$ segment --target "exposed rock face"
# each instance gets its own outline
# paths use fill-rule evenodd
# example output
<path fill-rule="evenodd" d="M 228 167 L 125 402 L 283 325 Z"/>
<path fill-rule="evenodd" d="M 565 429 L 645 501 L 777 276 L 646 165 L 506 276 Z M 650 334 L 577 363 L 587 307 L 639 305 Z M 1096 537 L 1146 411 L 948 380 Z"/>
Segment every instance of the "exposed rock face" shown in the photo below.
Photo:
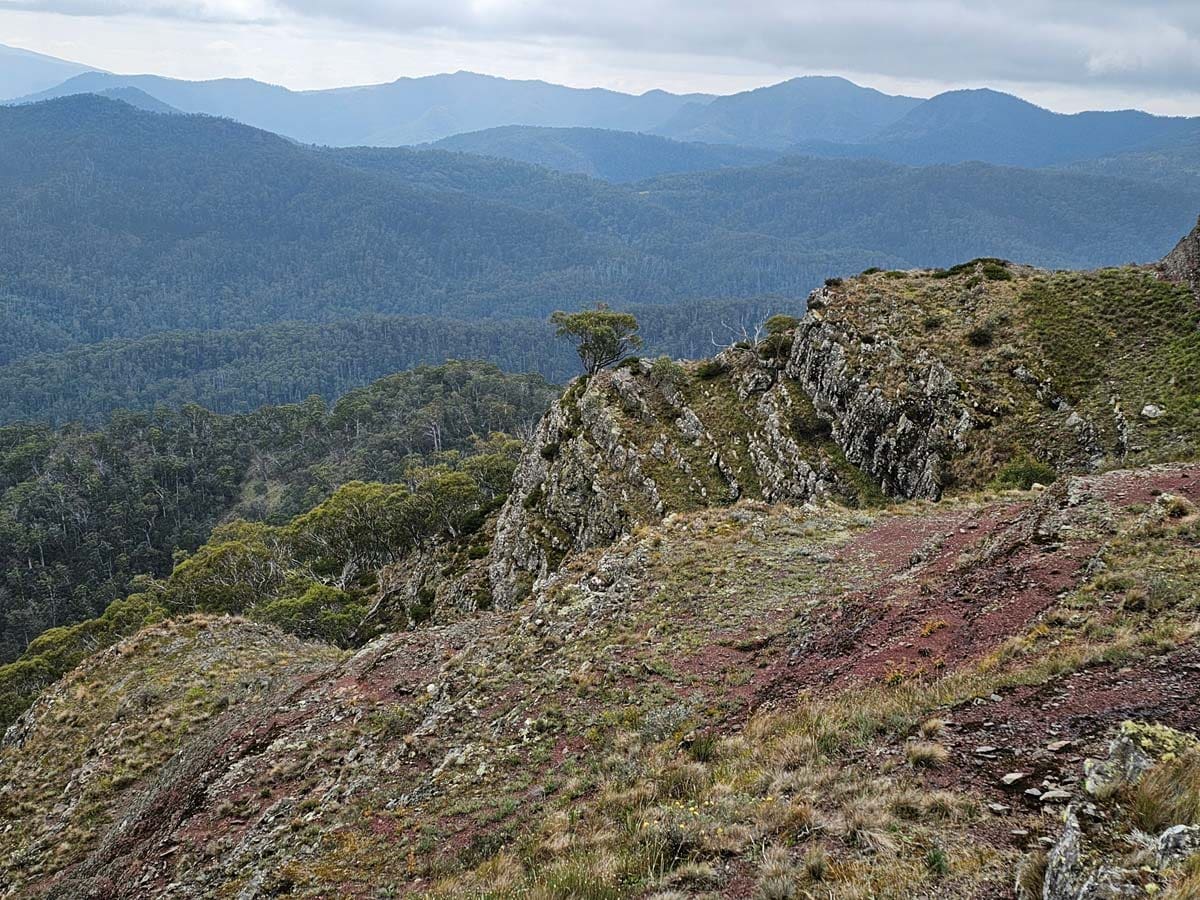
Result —
<path fill-rule="evenodd" d="M 819 313 L 810 313 L 798 328 L 787 371 L 809 393 L 818 412 L 832 422 L 832 434 L 849 461 L 879 481 L 886 493 L 907 498 L 937 498 L 941 496 L 943 464 L 972 426 L 972 417 L 953 374 L 942 363 L 923 354 L 908 360 L 893 341 L 873 339 L 869 342 L 843 326 L 829 325 Z M 866 381 L 868 371 L 891 370 L 898 380 L 893 389 Z M 818 290 L 809 304 L 816 307 L 827 298 Z M 867 366 L 859 358 L 864 356 L 874 357 Z"/>
<path fill-rule="evenodd" d="M 1200 221 L 1197 227 L 1180 241 L 1178 245 L 1164 258 L 1161 264 L 1164 273 L 1168 279 L 1188 284 L 1200 299 Z"/>
<path fill-rule="evenodd" d="M 656 521 L 669 512 L 732 502 L 740 498 L 801 502 L 830 495 L 852 500 L 851 478 L 801 387 L 784 373 L 782 363 L 745 349 L 724 351 L 711 365 L 718 374 L 705 377 L 683 372 L 668 378 L 645 362 L 575 382 L 545 416 L 516 471 L 512 492 L 498 519 L 489 568 L 495 601 L 503 606 L 526 594 L 534 581 L 548 576 L 567 553 L 608 545 L 640 523 Z"/>

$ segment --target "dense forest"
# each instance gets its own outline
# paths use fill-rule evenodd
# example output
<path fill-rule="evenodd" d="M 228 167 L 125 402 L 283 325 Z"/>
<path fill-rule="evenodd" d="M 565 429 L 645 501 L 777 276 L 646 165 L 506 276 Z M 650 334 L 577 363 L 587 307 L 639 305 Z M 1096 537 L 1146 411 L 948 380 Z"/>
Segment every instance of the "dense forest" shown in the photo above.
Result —
<path fill-rule="evenodd" d="M 232 515 L 253 522 L 282 523 L 321 503 L 340 486 L 356 480 L 404 485 L 414 469 L 470 453 L 495 432 L 522 433 L 534 423 L 558 391 L 537 375 L 507 375 L 488 364 L 454 362 L 398 374 L 350 392 L 330 408 L 318 397 L 293 405 L 265 407 L 247 415 L 218 415 L 192 403 L 177 410 L 159 407 L 148 413 L 119 412 L 98 430 L 29 424 L 0 427 L 0 660 L 10 660 L 44 629 L 93 617 L 129 589 L 133 575 L 165 575 L 179 552 L 198 548 L 217 522 Z"/>
<path fill-rule="evenodd" d="M 647 134 L 591 128 L 553 128 L 514 125 L 455 135 L 438 141 L 435 146 L 441 149 L 525 162 L 557 171 L 582 174 L 614 182 L 631 182 L 664 175 L 710 170 L 724 167 L 761 165 L 776 160 L 781 153 L 769 149 L 678 141 Z"/>
<path fill-rule="evenodd" d="M 559 383 L 579 373 L 579 361 L 566 345 L 552 340 L 553 330 L 545 319 L 458 320 L 374 315 L 341 322 L 279 324 L 244 330 L 174 332 L 80 346 L 63 352 L 30 356 L 0 368 L 0 423 L 24 420 L 102 422 L 117 408 L 150 410 L 160 403 L 172 406 L 194 403 L 219 412 L 248 412 L 264 405 L 296 403 L 316 394 L 331 402 L 348 391 L 390 373 L 458 357 L 485 360 L 509 372 L 538 372 Z M 773 312 L 798 312 L 803 305 L 794 299 L 766 298 L 752 301 L 709 301 L 676 306 L 626 306 L 640 320 L 645 356 L 701 357 L 753 330 Z"/>
<path fill-rule="evenodd" d="M 445 150 L 307 148 L 230 121 L 199 116 L 159 115 L 99 96 L 79 96 L 0 110 L 0 304 L 0 420 L 100 418 L 113 409 L 198 400 L 219 409 L 246 409 L 318 393 L 328 398 L 396 367 L 470 355 L 558 379 L 570 369 L 559 349 L 530 348 L 530 329 L 553 309 L 577 307 L 601 299 L 621 308 L 638 307 L 650 351 L 691 356 L 708 346 L 708 302 L 747 302 L 736 320 L 800 308 L 807 293 L 826 278 L 866 269 L 942 265 L 979 255 L 1000 255 L 1048 266 L 1089 266 L 1159 257 L 1193 218 L 1200 192 L 1069 171 L 1026 171 L 973 164 L 918 169 L 864 160 L 785 159 L 768 165 L 675 175 L 624 185 Z M 378 331 L 371 317 L 406 317 Z"/>

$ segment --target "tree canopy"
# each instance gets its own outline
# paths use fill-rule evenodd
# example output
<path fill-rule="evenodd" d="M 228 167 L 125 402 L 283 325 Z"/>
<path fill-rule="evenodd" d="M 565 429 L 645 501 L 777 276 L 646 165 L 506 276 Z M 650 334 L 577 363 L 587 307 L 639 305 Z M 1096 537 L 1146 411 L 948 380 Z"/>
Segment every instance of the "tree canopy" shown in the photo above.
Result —
<path fill-rule="evenodd" d="M 642 345 L 642 339 L 637 333 L 639 326 L 634 314 L 613 311 L 605 304 L 598 302 L 594 308 L 575 312 L 555 311 L 549 320 L 557 329 L 556 334 L 573 342 L 585 370 L 589 374 L 594 374 L 604 368 L 619 362 Z"/>

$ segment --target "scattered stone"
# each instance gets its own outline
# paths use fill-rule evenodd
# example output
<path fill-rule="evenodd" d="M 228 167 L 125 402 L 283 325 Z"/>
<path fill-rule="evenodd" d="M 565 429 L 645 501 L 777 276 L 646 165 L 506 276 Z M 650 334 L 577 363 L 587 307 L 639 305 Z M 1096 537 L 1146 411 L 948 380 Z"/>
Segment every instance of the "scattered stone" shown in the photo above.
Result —
<path fill-rule="evenodd" d="M 1010 811 L 1011 807 L 1000 803 L 990 803 L 988 807 L 991 812 L 998 815 L 1004 814 Z"/>
<path fill-rule="evenodd" d="M 1027 773 L 1019 772 L 1013 772 L 1002 776 L 1001 780 L 1005 786 L 1012 786 L 1027 777 Z"/>
<path fill-rule="evenodd" d="M 1154 404 L 1145 404 L 1140 413 L 1142 417 L 1149 419 L 1156 419 L 1162 416 L 1165 411 L 1160 407 Z"/>
<path fill-rule="evenodd" d="M 1185 860 L 1193 854 L 1200 850 L 1200 826 L 1182 825 L 1177 825 L 1167 829 L 1158 839 L 1156 847 L 1156 860 L 1159 868 L 1164 868 Z"/>
<path fill-rule="evenodd" d="M 1061 790 L 1050 790 L 1043 793 L 1040 798 L 1042 803 L 1061 803 L 1070 800 L 1071 796 L 1069 792 Z"/>
<path fill-rule="evenodd" d="M 1068 740 L 1058 740 L 1060 741 L 1055 741 L 1047 745 L 1046 749 L 1052 752 L 1059 752 L 1072 746 L 1074 741 Z"/>

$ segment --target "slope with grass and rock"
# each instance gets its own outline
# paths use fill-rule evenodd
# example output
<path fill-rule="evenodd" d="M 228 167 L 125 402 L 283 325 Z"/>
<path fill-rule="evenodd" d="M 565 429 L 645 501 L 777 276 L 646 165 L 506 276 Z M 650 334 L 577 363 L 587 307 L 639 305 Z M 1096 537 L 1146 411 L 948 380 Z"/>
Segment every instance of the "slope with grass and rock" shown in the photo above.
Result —
<path fill-rule="evenodd" d="M 181 608 L 97 654 L 44 692 L 8 731 L 0 752 L 0 859 L 9 896 L 692 897 L 1080 897 L 1098 870 L 1146 893 L 1185 899 L 1196 886 L 1194 745 L 1200 697 L 1200 467 L 1197 450 L 1199 311 L 1190 289 L 1170 280 L 1170 264 L 1066 274 L 987 259 L 940 271 L 872 272 L 825 285 L 800 321 L 782 317 L 708 361 L 635 360 L 570 385 L 527 442 L 501 505 L 467 527 L 423 539 L 374 574 L 379 602 L 410 590 L 424 605 L 420 618 L 383 616 L 344 651 L 286 636 L 265 624 Z M 1130 736 L 1152 739 L 1140 770 L 1093 785 Z M 346 572 L 331 556 L 304 576 Z"/>

